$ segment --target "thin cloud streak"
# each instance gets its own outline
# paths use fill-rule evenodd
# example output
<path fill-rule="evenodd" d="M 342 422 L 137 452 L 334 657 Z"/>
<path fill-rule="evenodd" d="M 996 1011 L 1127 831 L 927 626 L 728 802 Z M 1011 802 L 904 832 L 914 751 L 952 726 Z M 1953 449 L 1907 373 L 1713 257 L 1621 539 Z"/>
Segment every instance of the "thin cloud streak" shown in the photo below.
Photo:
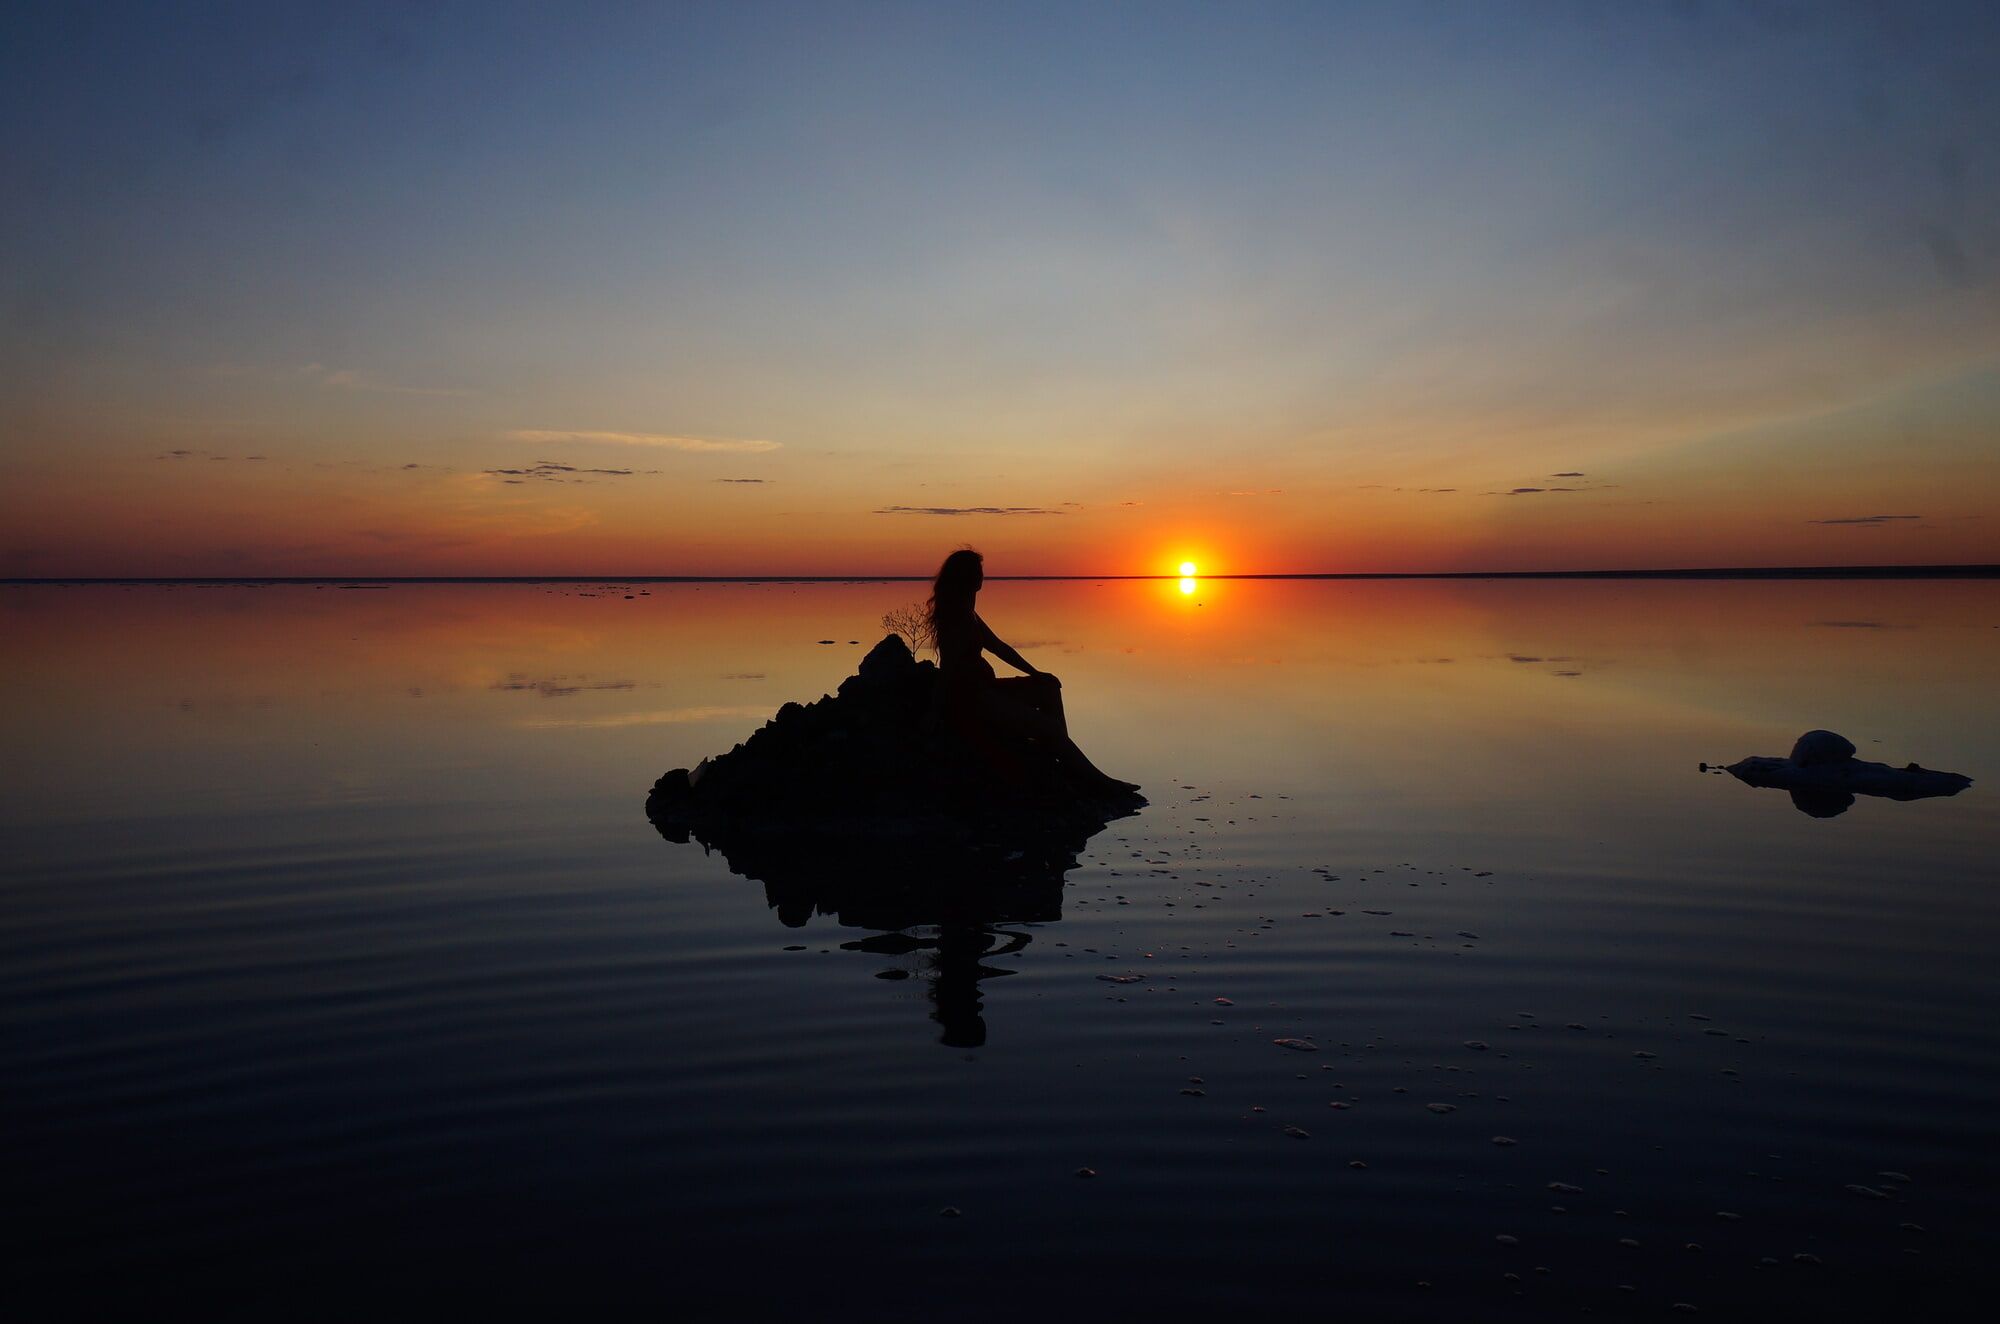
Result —
<path fill-rule="evenodd" d="M 697 453 L 764 453 L 780 449 L 783 443 L 758 439 L 714 439 L 679 435 L 587 430 L 515 430 L 505 434 L 509 440 L 538 444 L 593 443 L 651 447 Z"/>
<path fill-rule="evenodd" d="M 1003 507 L 989 506 L 967 507 L 946 507 L 940 506 L 926 507 L 894 505 L 878 508 L 873 514 L 911 514 L 937 516 L 958 516 L 979 515 L 994 516 L 1017 515 L 1059 515 L 1066 512 L 1056 509 L 1033 507 Z"/>
<path fill-rule="evenodd" d="M 524 719 L 516 725 L 529 729 L 605 729 L 652 725 L 679 724 L 767 716 L 768 708 L 739 705 L 706 705 L 654 711 L 625 713 L 581 718 L 540 718 Z"/>
<path fill-rule="evenodd" d="M 465 389 L 401 384 L 381 379 L 354 369 L 328 369 L 319 363 L 307 364 L 303 371 L 323 386 L 345 390 L 384 394 L 457 398 L 471 397 L 477 393 Z"/>
<path fill-rule="evenodd" d="M 616 477 L 633 476 L 636 471 L 629 469 L 597 468 L 585 468 L 544 460 L 527 467 L 489 469 L 482 472 L 487 475 L 500 478 L 507 483 L 518 483 L 529 480 L 578 483 L 587 481 L 589 475 Z M 658 473 L 656 469 L 647 473 Z"/>

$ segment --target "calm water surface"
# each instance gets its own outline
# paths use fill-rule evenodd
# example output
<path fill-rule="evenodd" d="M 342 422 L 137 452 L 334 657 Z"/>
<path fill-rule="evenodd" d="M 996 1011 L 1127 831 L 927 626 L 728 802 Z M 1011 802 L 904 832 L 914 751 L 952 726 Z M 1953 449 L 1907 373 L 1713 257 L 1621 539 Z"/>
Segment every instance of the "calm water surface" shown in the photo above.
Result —
<path fill-rule="evenodd" d="M 779 705 L 832 690 L 918 585 L 0 588 L 6 758 L 0 769 L 0 1115 L 13 1317 L 127 1317 L 140 1306 L 259 1316 L 534 1304 L 734 1318 L 997 1319 L 1305 1309 L 1379 1319 L 1712 1315 L 1874 1316 L 1991 1281 L 2000 1035 L 1996 1023 L 2000 586 L 1975 583 L 1171 583 L 991 584 L 983 614 L 1065 684 L 1075 735 L 1103 768 L 1145 784 L 1152 807 L 1098 835 L 1067 875 L 996 898 L 938 879 L 754 881 L 653 832 L 641 806 L 654 777 L 739 741 Z M 1826 820 L 1696 765 L 1778 753 L 1814 725 L 1845 732 L 1870 757 L 1963 771 L 1976 785 L 1953 800 L 1862 802 Z"/>

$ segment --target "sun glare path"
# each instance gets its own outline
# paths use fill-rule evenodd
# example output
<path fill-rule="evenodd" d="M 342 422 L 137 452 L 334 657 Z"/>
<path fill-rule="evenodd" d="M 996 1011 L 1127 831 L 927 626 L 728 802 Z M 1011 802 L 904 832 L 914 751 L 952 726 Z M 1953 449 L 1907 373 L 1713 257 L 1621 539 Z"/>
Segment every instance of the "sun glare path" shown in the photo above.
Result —
<path fill-rule="evenodd" d="M 1197 581 L 1193 576 L 1183 576 L 1179 581 L 1179 591 L 1185 595 L 1191 595 L 1196 591 Z"/>

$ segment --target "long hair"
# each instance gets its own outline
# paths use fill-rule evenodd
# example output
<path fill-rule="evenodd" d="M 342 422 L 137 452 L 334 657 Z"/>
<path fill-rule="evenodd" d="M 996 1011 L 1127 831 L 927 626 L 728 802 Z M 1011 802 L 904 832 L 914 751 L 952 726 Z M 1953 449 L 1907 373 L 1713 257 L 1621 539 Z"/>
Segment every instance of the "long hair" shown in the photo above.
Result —
<path fill-rule="evenodd" d="M 983 557 L 977 550 L 966 547 L 950 553 L 943 562 L 934 579 L 932 592 L 926 605 L 933 641 L 939 641 L 942 635 L 971 616 L 975 597 L 983 581 Z"/>

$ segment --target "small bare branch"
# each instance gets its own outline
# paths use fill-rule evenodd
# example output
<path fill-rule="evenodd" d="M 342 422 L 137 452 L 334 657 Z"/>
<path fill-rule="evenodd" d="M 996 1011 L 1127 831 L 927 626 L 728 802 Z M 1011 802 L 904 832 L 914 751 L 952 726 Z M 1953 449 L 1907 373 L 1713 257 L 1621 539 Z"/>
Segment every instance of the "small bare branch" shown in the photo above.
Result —
<path fill-rule="evenodd" d="M 933 632 L 928 612 L 922 603 L 912 603 L 885 613 L 880 621 L 884 628 L 901 636 L 909 647 L 913 656 L 934 645 Z"/>

